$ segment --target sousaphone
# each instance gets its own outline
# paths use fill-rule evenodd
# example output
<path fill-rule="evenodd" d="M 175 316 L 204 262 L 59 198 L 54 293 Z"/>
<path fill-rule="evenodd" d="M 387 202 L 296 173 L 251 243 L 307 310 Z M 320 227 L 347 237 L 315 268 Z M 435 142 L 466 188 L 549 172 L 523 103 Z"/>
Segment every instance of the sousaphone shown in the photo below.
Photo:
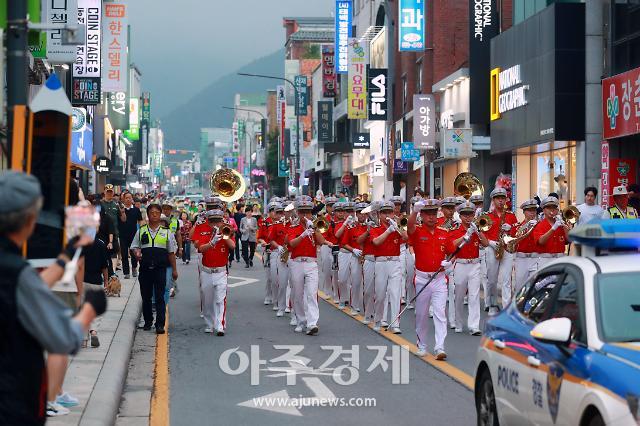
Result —
<path fill-rule="evenodd" d="M 213 194 L 217 194 L 220 199 L 225 202 L 233 202 L 243 197 L 246 190 L 246 184 L 244 179 L 240 173 L 233 169 L 223 168 L 213 173 L 210 179 L 210 188 Z"/>
<path fill-rule="evenodd" d="M 478 177 L 472 173 L 464 172 L 457 175 L 454 181 L 454 191 L 456 195 L 462 196 L 468 200 L 472 195 L 482 195 L 484 191 L 484 187 Z"/>

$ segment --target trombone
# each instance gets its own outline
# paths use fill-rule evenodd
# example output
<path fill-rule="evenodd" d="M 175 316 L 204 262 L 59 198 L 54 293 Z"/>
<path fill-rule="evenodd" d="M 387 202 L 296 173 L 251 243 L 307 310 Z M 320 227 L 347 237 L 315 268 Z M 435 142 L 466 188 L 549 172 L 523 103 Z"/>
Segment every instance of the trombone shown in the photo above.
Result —
<path fill-rule="evenodd" d="M 406 231 L 407 231 L 408 227 L 408 217 L 405 213 L 400 219 L 398 223 L 398 226 L 401 230 Z"/>
<path fill-rule="evenodd" d="M 231 226 L 225 223 L 220 227 L 216 227 L 216 233 L 214 234 L 221 234 L 223 239 L 226 240 L 230 238 L 233 232 Z"/>
<path fill-rule="evenodd" d="M 573 227 L 578 222 L 580 215 L 580 211 L 574 206 L 568 206 L 562 210 L 562 218 L 565 222 Z"/>
<path fill-rule="evenodd" d="M 479 231 L 484 232 L 485 232 L 489 231 L 493 224 L 493 221 L 489 215 L 485 213 L 477 217 L 474 221 L 475 224 Z"/>

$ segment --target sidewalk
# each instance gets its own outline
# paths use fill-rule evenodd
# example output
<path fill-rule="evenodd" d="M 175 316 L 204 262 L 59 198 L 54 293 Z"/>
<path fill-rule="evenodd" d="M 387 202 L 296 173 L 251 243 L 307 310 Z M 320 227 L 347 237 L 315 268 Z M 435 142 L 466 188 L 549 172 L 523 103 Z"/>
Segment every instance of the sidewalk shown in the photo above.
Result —
<path fill-rule="evenodd" d="M 116 419 L 127 373 L 137 324 L 141 308 L 141 297 L 136 279 L 122 280 L 122 288 L 121 297 L 108 297 L 108 310 L 102 318 L 98 331 L 101 346 L 97 348 L 83 348 L 70 361 L 64 384 L 64 391 L 80 399 L 80 405 L 72 407 L 69 415 L 47 419 L 47 424 L 56 426 L 81 425 L 113 425 Z"/>

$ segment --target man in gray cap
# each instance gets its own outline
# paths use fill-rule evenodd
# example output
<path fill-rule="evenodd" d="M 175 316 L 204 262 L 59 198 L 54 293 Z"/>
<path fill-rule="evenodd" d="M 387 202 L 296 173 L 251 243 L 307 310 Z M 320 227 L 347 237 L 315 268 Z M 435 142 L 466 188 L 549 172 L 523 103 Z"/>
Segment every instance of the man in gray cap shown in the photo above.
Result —
<path fill-rule="evenodd" d="M 59 404 L 46 402 L 46 394 L 41 391 L 46 388 L 46 373 L 43 351 L 53 354 L 64 354 L 75 353 L 79 348 L 92 320 L 106 311 L 106 298 L 104 292 L 88 291 L 83 304 L 76 315 L 48 289 L 62 278 L 66 265 L 76 252 L 76 246 L 90 244 L 92 237 L 73 238 L 53 264 L 39 274 L 21 256 L 21 250 L 33 233 L 42 203 L 40 184 L 35 177 L 21 173 L 10 171 L 0 175 L 0 310 L 3 319 L 0 323 L 0 333 L 2 340 L 0 347 L 0 357 L 3 361 L 0 367 L 0 395 L 11 395 L 10 401 L 0 398 L 0 418 L 3 424 L 45 424 L 45 414 L 54 415 L 58 414 Z"/>

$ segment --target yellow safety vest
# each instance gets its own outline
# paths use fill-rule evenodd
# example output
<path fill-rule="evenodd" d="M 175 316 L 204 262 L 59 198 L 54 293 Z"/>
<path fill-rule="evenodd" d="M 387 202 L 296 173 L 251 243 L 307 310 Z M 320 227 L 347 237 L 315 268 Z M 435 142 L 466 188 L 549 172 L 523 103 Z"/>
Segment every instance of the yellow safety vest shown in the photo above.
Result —
<path fill-rule="evenodd" d="M 627 206 L 626 214 L 621 211 L 618 207 L 614 205 L 608 208 L 608 211 L 611 219 L 637 219 L 638 215 L 637 211 L 632 206 Z"/>

